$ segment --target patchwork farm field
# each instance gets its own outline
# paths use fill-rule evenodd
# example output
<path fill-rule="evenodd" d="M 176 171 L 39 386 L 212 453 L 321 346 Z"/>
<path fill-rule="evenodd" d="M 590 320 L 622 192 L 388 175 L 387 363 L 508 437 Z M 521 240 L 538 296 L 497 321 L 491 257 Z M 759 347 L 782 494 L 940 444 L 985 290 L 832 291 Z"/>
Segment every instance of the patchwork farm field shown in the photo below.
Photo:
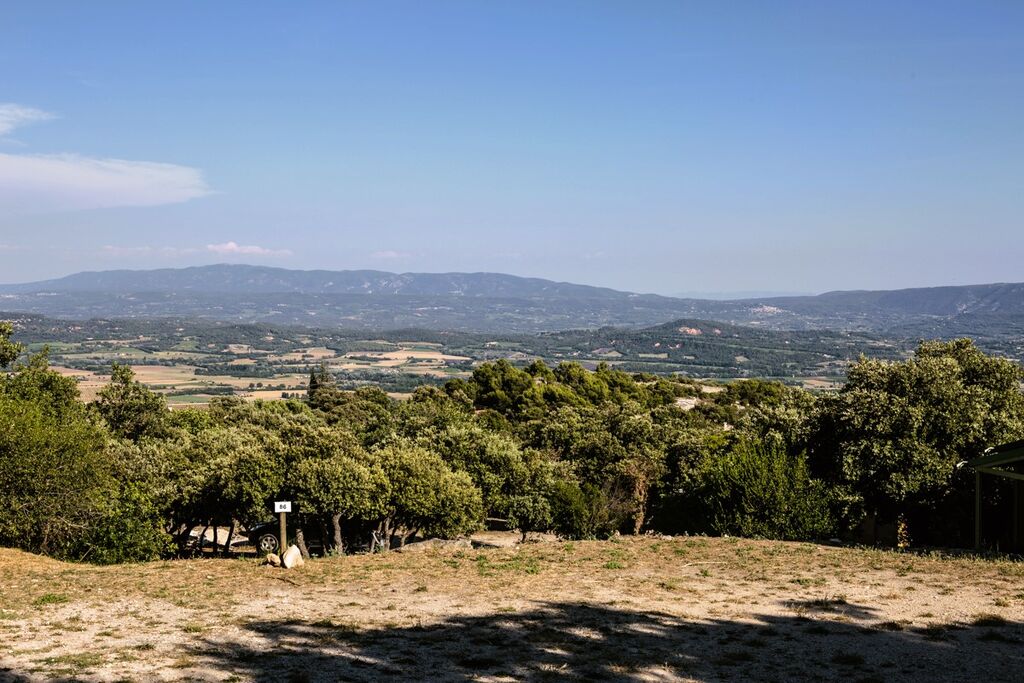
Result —
<path fill-rule="evenodd" d="M 0 679 L 15 681 L 49 680 L 370 681 L 386 679 L 437 681 L 581 680 L 694 681 L 746 680 L 945 681 L 1019 680 L 1024 658 L 1024 563 L 726 538 L 632 537 L 600 542 L 544 542 L 497 548 L 434 549 L 314 560 L 291 572 L 262 565 L 257 559 L 194 559 L 108 567 L 66 564 L 6 549 L 0 552 Z"/>
<path fill-rule="evenodd" d="M 424 343 L 390 344 L 384 350 L 341 352 L 322 347 L 300 348 L 292 352 L 276 354 L 244 345 L 232 344 L 203 353 L 194 352 L 150 351 L 116 345 L 111 342 L 86 342 L 78 344 L 63 344 L 50 350 L 54 369 L 77 380 L 83 400 L 90 402 L 110 379 L 108 368 L 114 363 L 130 364 L 138 380 L 153 390 L 165 395 L 170 406 L 204 403 L 214 396 L 235 395 L 243 398 L 268 400 L 304 395 L 310 368 L 324 364 L 334 373 L 368 380 L 372 377 L 389 389 L 387 381 L 402 377 L 411 384 L 440 382 L 469 374 L 466 370 L 450 369 L 449 365 L 469 362 L 468 358 L 441 353 L 434 345 Z M 391 391 L 394 396 L 401 397 L 409 392 Z M 373 346 L 376 350 L 382 345 L 374 341 Z"/>
<path fill-rule="evenodd" d="M 904 357 L 909 347 L 869 336 L 827 332 L 778 332 L 697 321 L 668 324 L 640 330 L 611 328 L 528 335 L 494 335 L 416 330 L 381 332 L 224 323 L 198 320 L 152 319 L 71 321 L 11 313 L 16 340 L 26 344 L 30 353 L 49 348 L 51 364 L 79 377 L 83 397 L 88 401 L 108 378 L 112 362 L 131 365 L 142 382 L 167 396 L 171 404 L 207 403 L 214 396 L 234 395 L 246 398 L 270 399 L 303 394 L 310 369 L 326 364 L 345 390 L 372 384 L 395 396 L 407 395 L 423 384 L 440 384 L 449 379 L 468 376 L 477 364 L 502 359 L 521 365 L 540 359 L 552 366 L 570 360 L 592 370 L 601 362 L 629 372 L 699 379 L 774 378 L 810 388 L 833 388 L 844 378 L 847 366 L 862 354 L 889 359 Z"/>

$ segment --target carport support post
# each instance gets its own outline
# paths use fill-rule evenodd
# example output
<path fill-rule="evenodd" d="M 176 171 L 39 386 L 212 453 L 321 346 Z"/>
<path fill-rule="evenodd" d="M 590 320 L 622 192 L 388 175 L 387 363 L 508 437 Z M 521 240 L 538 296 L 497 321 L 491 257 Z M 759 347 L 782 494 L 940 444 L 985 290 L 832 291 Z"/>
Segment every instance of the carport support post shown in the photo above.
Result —
<path fill-rule="evenodd" d="M 1012 539 L 1014 552 L 1020 552 L 1019 534 L 1020 512 L 1020 480 L 1012 479 L 1013 491 L 1013 512 Z"/>
<path fill-rule="evenodd" d="M 981 544 L 981 472 L 976 469 L 975 478 L 975 551 L 981 550 Z"/>
<path fill-rule="evenodd" d="M 282 511 L 279 514 L 279 536 L 280 546 L 279 551 L 282 555 L 287 548 L 286 523 L 286 513 Z"/>

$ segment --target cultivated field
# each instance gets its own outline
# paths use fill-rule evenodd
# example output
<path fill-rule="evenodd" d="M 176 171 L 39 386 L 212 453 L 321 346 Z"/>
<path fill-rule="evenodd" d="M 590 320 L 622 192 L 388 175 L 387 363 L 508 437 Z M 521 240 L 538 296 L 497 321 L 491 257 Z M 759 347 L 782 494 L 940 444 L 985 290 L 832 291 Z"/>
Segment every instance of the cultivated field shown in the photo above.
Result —
<path fill-rule="evenodd" d="M 964 681 L 1019 680 L 1024 667 L 1024 564 L 926 556 L 791 543 L 703 538 L 625 538 L 606 542 L 546 542 L 507 548 L 435 550 L 317 560 L 290 572 L 261 565 L 256 559 L 189 560 L 111 567 L 69 565 L 9 550 L 0 553 L 0 677 L 15 681 L 60 678 L 80 680 L 281 680 L 285 681 L 384 680 L 723 680 Z"/>
<path fill-rule="evenodd" d="M 49 347 L 54 370 L 76 379 L 83 400 L 91 402 L 110 379 L 108 369 L 111 363 L 130 363 L 138 380 L 153 390 L 166 395 L 169 406 L 206 404 L 215 395 L 233 395 L 248 399 L 276 400 L 287 394 L 294 397 L 304 395 L 310 367 L 323 363 L 342 379 L 350 373 L 384 373 L 429 378 L 437 382 L 469 374 L 452 368 L 448 364 L 471 361 L 468 357 L 450 355 L 439 351 L 436 344 L 417 342 L 402 345 L 373 341 L 366 343 L 372 347 L 388 346 L 394 350 L 352 352 L 341 354 L 324 347 L 300 348 L 293 352 L 277 354 L 240 344 L 231 344 L 203 353 L 187 351 L 147 351 L 108 341 L 57 344 Z M 201 371 L 203 363 L 233 368 L 232 375 Z M 81 365 L 102 366 L 104 370 L 86 369 Z M 408 394 L 401 392 L 388 392 L 400 398 Z M 259 365 L 268 372 L 251 372 Z"/>
<path fill-rule="evenodd" d="M 215 396 L 273 399 L 302 394 L 309 371 L 325 363 L 347 390 L 373 384 L 392 394 L 407 395 L 423 384 L 439 384 L 449 379 L 468 376 L 477 364 L 503 359 L 522 365 L 540 358 L 552 366 L 570 360 L 593 370 L 601 362 L 632 373 L 640 372 L 712 380 L 752 377 L 777 378 L 813 389 L 834 389 L 845 375 L 848 364 L 863 354 L 877 358 L 900 359 L 909 353 L 910 345 L 829 332 L 778 333 L 693 321 L 686 325 L 668 324 L 645 330 L 579 330 L 540 335 L 494 335 L 425 331 L 361 332 L 356 330 L 220 324 L 208 321 L 155 319 L 64 321 L 13 315 L 17 338 L 33 353 L 49 347 L 51 364 L 81 373 L 83 396 L 90 399 L 116 362 L 140 368 L 140 378 L 152 388 L 166 394 L 171 405 L 205 403 Z"/>

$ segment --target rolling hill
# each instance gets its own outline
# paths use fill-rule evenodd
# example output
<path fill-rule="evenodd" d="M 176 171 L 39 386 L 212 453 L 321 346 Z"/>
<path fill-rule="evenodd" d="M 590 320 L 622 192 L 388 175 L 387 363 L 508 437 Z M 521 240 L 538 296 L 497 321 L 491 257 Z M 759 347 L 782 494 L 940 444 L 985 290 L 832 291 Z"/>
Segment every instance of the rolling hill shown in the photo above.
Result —
<path fill-rule="evenodd" d="M 114 317 L 195 317 L 214 320 L 379 329 L 407 327 L 494 332 L 538 332 L 610 326 L 650 326 L 681 318 L 712 320 L 777 330 L 854 330 L 893 334 L 926 330 L 933 337 L 977 329 L 993 337 L 1018 333 L 1024 320 L 1024 283 L 1007 283 L 875 291 L 836 291 L 819 295 L 723 300 L 684 299 L 495 273 L 394 273 L 372 270 L 308 271 L 256 266 L 223 264 L 175 269 L 84 272 L 53 280 L 0 286 L 0 308 L 67 318 Z"/>

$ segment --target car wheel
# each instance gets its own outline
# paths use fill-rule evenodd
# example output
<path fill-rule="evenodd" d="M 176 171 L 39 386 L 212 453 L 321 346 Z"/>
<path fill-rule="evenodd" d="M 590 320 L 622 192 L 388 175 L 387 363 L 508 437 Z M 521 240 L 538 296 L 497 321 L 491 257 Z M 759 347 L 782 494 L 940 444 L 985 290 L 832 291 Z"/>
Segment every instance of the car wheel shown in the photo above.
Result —
<path fill-rule="evenodd" d="M 268 533 L 260 536 L 257 541 L 257 546 L 260 552 L 266 554 L 275 553 L 279 547 L 279 542 L 276 536 Z"/>

